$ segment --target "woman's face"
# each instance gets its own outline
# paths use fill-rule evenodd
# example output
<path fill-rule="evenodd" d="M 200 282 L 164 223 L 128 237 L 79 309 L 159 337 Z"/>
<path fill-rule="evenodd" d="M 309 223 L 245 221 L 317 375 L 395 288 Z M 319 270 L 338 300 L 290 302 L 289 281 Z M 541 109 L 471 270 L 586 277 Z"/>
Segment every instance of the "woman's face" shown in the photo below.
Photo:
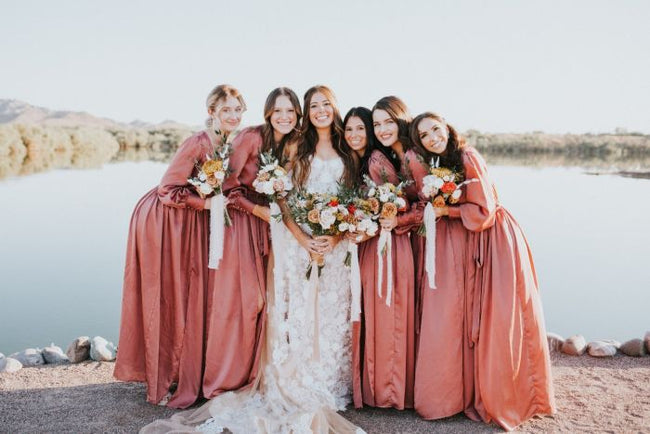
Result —
<path fill-rule="evenodd" d="M 372 112 L 374 132 L 375 135 L 382 145 L 386 147 L 390 147 L 397 143 L 399 138 L 399 127 L 396 121 L 392 119 L 388 113 L 385 110 L 377 109 Z"/>
<path fill-rule="evenodd" d="M 437 154 L 441 154 L 445 152 L 447 148 L 448 138 L 448 130 L 446 124 L 437 120 L 430 118 L 425 118 L 417 125 L 418 135 L 424 148 L 428 151 Z"/>
<path fill-rule="evenodd" d="M 228 134 L 237 129 L 241 121 L 242 115 L 244 110 L 242 105 L 236 97 L 229 96 L 224 100 L 218 101 L 214 111 L 210 114 L 218 119 L 220 125 L 219 128 L 224 133 Z"/>
<path fill-rule="evenodd" d="M 346 142 L 351 149 L 361 156 L 363 155 L 367 146 L 367 133 L 364 122 L 358 116 L 351 116 L 346 123 L 344 137 Z"/>
<path fill-rule="evenodd" d="M 329 128 L 334 120 L 334 109 L 331 101 L 321 92 L 316 92 L 311 99 L 309 107 L 309 119 L 316 129 L 324 128 Z"/>
<path fill-rule="evenodd" d="M 274 108 L 270 118 L 271 125 L 274 130 L 282 135 L 289 134 L 295 127 L 297 123 L 297 116 L 296 111 L 288 96 L 284 95 L 279 95 L 276 99 Z"/>

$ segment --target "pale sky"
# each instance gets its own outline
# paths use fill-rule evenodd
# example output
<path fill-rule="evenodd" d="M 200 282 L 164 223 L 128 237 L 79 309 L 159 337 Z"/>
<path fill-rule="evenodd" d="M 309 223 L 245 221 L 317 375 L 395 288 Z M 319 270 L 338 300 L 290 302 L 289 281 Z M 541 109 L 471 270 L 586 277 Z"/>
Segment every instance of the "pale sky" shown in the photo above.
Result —
<path fill-rule="evenodd" d="M 154 123 L 169 119 L 193 125 L 202 124 L 205 117 L 205 96 L 215 84 L 228 83 L 240 88 L 249 105 L 244 124 L 260 123 L 263 102 L 271 88 L 285 84 L 301 95 L 313 84 L 328 84 L 337 94 L 342 113 L 354 105 L 372 106 L 379 97 L 393 93 L 405 100 L 414 115 L 425 110 L 438 111 L 462 131 L 471 128 L 492 132 L 606 132 L 618 127 L 650 134 L 650 0 L 447 1 L 423 0 L 236 1 L 65 1 L 0 0 L 0 98 L 12 98 L 53 109 L 82 111 L 126 122 L 138 119 Z"/>

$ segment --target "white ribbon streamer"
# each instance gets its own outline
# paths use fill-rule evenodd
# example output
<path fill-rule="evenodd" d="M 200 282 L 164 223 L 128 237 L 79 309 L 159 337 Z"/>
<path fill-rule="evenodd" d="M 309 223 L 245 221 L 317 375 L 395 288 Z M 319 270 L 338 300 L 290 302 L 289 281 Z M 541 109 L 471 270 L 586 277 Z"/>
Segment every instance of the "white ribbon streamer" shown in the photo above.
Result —
<path fill-rule="evenodd" d="M 384 255 L 387 259 L 387 284 L 386 305 L 390 307 L 391 303 L 393 282 L 392 263 L 392 236 L 391 231 L 382 230 L 379 237 L 377 249 L 378 269 L 378 285 L 377 289 L 379 298 L 382 298 L 383 274 L 383 267 Z M 385 255 L 381 252 L 385 250 Z"/>
<path fill-rule="evenodd" d="M 358 257 L 358 244 L 349 241 L 348 251 L 351 256 L 351 310 L 350 314 L 351 322 L 356 322 L 360 321 L 361 305 L 361 282 L 360 269 Z"/>
<path fill-rule="evenodd" d="M 308 309 L 308 319 L 312 322 L 314 331 L 312 353 L 312 360 L 316 361 L 320 361 L 320 349 L 319 326 L 319 304 L 318 300 L 319 286 L 319 273 L 317 261 L 313 260 L 311 265 L 312 267 L 309 282 Z"/>
<path fill-rule="evenodd" d="M 224 198 L 223 194 L 217 194 L 210 199 L 210 226 L 209 249 L 209 258 L 208 267 L 212 269 L 218 269 L 220 265 L 220 262 L 223 257 L 224 233 L 225 232 L 224 203 Z"/>
<path fill-rule="evenodd" d="M 426 251 L 425 256 L 425 268 L 428 277 L 430 289 L 436 289 L 435 279 L 436 267 L 436 219 L 435 212 L 431 203 L 429 202 L 426 206 L 424 212 L 424 222 L 426 234 L 426 238 L 425 247 Z"/>

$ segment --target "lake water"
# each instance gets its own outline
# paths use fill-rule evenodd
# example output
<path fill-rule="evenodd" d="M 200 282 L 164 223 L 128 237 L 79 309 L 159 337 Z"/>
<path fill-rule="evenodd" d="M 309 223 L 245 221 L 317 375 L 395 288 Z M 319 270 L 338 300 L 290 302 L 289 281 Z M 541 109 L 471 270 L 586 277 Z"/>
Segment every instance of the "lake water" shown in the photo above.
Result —
<path fill-rule="evenodd" d="M 151 162 L 124 162 L 107 165 L 97 170 L 60 170 L 0 181 L 0 352 L 7 354 L 29 347 L 44 346 L 53 342 L 65 349 L 75 337 L 100 335 L 117 343 L 125 247 L 130 216 L 136 201 L 160 180 L 167 164 Z M 490 166 L 491 175 L 497 184 L 502 204 L 512 212 L 526 232 L 536 263 L 548 330 L 567 336 L 578 332 L 589 339 L 606 338 L 625 340 L 642 336 L 650 327 L 648 308 L 650 304 L 650 180 L 625 178 L 612 175 L 592 176 L 577 168 L 543 168 Z"/>

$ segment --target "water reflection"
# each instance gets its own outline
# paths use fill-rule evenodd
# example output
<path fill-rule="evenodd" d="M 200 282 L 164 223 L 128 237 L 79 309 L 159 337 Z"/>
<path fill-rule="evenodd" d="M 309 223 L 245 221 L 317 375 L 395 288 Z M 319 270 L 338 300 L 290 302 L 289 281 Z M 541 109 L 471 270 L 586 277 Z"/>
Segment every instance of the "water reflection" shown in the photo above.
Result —
<path fill-rule="evenodd" d="M 136 201 L 159 180 L 167 166 L 163 162 L 130 162 L 109 163 L 101 169 L 81 170 L 57 170 L 26 177 L 15 177 L 0 182 L 0 201 L 7 205 L 0 214 L 0 277 L 0 316 L 3 326 L 0 335 L 0 351 L 6 354 L 30 346 L 43 346 L 53 342 L 65 346 L 77 335 L 102 335 L 115 341 L 118 334 L 125 246 L 130 216 Z M 548 329 L 564 335 L 582 333 L 588 338 L 615 338 L 621 340 L 641 336 L 650 325 L 647 321 L 647 307 L 650 302 L 650 272 L 646 264 L 650 254 L 650 231 L 647 225 L 650 202 L 642 199 L 650 195 L 650 180 L 609 176 L 586 176 L 582 169 L 498 166 L 491 160 L 490 172 L 499 189 L 501 201 L 516 217 L 529 239 L 536 263 Z M 112 158 L 152 158 L 151 154 L 139 151 Z M 152 157 L 167 160 L 170 155 L 161 151 Z"/>

